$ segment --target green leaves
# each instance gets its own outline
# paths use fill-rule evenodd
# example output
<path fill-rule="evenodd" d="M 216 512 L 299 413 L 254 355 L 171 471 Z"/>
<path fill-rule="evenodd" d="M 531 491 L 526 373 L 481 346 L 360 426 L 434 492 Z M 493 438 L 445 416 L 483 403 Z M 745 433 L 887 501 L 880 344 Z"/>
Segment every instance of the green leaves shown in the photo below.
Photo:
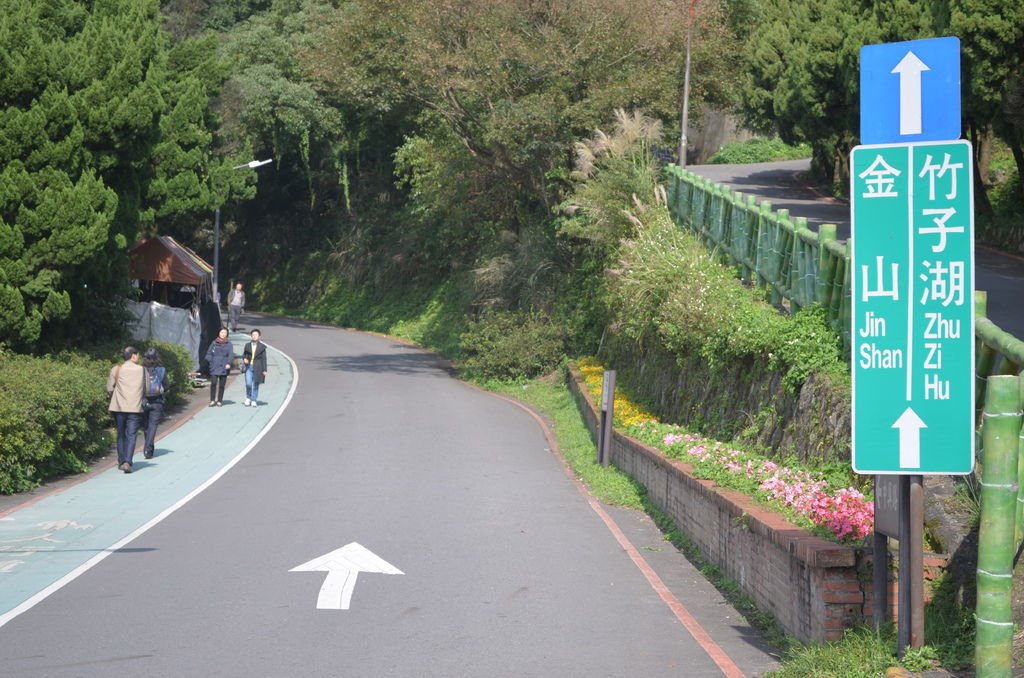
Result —
<path fill-rule="evenodd" d="M 166 46 L 159 26 L 159 3 L 155 0 L 117 0 L 87 4 L 63 0 L 34 3 L 0 0 L 0 192 L 0 286 L 0 342 L 27 349 L 51 334 L 73 334 L 98 321 L 94 313 L 79 303 L 85 284 L 108 305 L 127 286 L 126 245 L 136 239 L 138 196 L 147 181 L 147 161 L 165 103 L 162 94 Z"/>
<path fill-rule="evenodd" d="M 859 50 L 863 45 L 954 35 L 961 39 L 964 90 L 963 107 L 967 121 L 982 137 L 991 127 L 1018 151 L 1024 141 L 1024 122 L 1014 101 L 1014 92 L 1024 91 L 1024 10 L 1020 3 L 1006 3 L 1000 0 L 942 0 L 926 3 L 891 0 L 868 3 L 845 3 L 835 0 L 807 3 L 792 0 L 767 0 L 759 5 L 760 17 L 755 29 L 750 32 L 744 50 L 744 95 L 740 100 L 747 120 L 760 129 L 775 130 L 789 143 L 806 142 L 813 144 L 815 167 L 821 175 L 844 187 L 846 155 L 859 136 Z M 1018 164 L 1024 163 L 1024 153 L 1018 153 Z"/>

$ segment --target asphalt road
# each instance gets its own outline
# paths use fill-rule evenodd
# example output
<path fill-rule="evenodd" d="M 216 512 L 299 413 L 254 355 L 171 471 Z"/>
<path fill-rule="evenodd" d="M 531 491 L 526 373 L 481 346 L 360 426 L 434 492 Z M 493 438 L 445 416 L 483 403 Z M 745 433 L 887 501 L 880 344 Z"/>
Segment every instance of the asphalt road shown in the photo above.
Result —
<path fill-rule="evenodd" d="M 701 176 L 762 200 L 770 201 L 773 209 L 788 209 L 791 216 L 807 217 L 809 226 L 816 231 L 822 223 L 836 223 L 839 240 L 846 240 L 851 235 L 849 204 L 824 195 L 801 180 L 800 174 L 809 170 L 809 159 L 771 163 L 736 165 L 692 165 L 686 168 Z M 1019 338 L 1024 339 L 1024 259 L 977 245 L 975 255 L 976 289 L 988 291 L 988 315 L 997 325 Z"/>
<path fill-rule="evenodd" d="M 236 380 L 225 407 L 206 410 L 162 441 L 154 463 L 129 476 L 110 470 L 96 478 L 100 492 L 81 491 L 55 509 L 64 521 L 77 518 L 83 531 L 99 532 L 110 511 L 126 520 L 184 481 L 171 473 L 206 462 L 193 454 L 210 444 L 234 464 L 214 483 L 162 519 L 100 548 L 72 547 L 58 525 L 59 550 L 105 551 L 106 557 L 0 623 L 0 665 L 5 676 L 456 676 L 759 676 L 776 665 L 758 637 L 641 513 L 604 508 L 709 638 L 700 643 L 665 601 L 562 466 L 536 420 L 517 406 L 456 381 L 434 355 L 388 339 L 287 320 L 260 319 L 266 341 L 292 358 L 297 372 L 289 378 L 287 356 L 272 350 L 265 408 L 242 408 Z M 343 585 L 321 595 L 324 583 L 339 573 L 291 570 L 342 547 L 366 551 L 346 563 L 362 565 L 346 609 L 317 609 L 318 600 L 341 607 Z M 46 554 L 28 555 L 11 573 L 43 571 Z M 236 455 L 241 431 L 267 428 L 261 439 Z M 54 526 L 54 522 L 15 511 L 4 521 Z M 133 483 L 151 483 L 142 499 L 129 495 Z"/>

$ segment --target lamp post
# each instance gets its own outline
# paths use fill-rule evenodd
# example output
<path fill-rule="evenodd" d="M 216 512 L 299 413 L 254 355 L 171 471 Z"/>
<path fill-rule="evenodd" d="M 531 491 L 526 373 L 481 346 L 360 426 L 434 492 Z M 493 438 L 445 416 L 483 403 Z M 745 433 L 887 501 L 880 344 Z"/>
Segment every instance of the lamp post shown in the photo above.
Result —
<path fill-rule="evenodd" d="M 219 290 L 219 264 L 220 242 L 220 206 L 218 205 L 215 211 L 214 238 L 213 266 L 214 300 L 219 307 L 220 303 Z M 272 157 L 264 160 L 252 160 L 247 163 L 233 167 L 232 170 L 249 169 L 253 169 L 272 162 Z"/>
<path fill-rule="evenodd" d="M 683 96 L 681 116 L 681 132 L 678 153 L 678 166 L 685 168 L 687 163 L 686 153 L 687 149 L 688 110 L 689 102 L 690 78 L 691 52 L 692 32 L 694 19 L 695 7 L 697 0 L 691 0 L 689 11 L 685 59 L 684 80 Z"/>

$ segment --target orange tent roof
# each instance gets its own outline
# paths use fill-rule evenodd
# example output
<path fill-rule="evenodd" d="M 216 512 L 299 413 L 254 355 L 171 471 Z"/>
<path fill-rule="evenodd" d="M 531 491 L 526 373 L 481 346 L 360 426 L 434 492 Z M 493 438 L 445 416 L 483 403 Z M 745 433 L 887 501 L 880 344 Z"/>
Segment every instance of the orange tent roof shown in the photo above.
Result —
<path fill-rule="evenodd" d="M 212 267 L 194 252 L 168 236 L 160 236 L 144 240 L 135 245 L 129 252 L 130 260 L 129 267 L 130 275 L 135 279 L 155 281 L 195 286 L 199 290 L 212 288 Z"/>

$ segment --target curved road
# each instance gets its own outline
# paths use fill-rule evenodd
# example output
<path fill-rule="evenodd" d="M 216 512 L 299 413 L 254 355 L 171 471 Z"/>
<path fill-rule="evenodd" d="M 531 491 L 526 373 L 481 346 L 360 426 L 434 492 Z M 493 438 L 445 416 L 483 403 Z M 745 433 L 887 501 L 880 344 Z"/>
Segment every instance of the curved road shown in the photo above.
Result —
<path fill-rule="evenodd" d="M 789 209 L 791 216 L 806 216 L 809 225 L 815 232 L 822 222 L 837 224 L 839 240 L 846 240 L 850 234 L 850 209 L 848 204 L 824 195 L 801 180 L 799 175 L 811 168 L 809 159 L 771 163 L 730 165 L 693 165 L 686 168 L 703 177 L 741 192 L 771 202 L 773 209 Z M 988 317 L 1001 328 L 1024 340 L 1024 317 L 1021 301 L 1024 296 L 1024 259 L 978 245 L 975 254 L 976 276 L 976 289 L 988 291 Z"/>
<path fill-rule="evenodd" d="M 599 507 L 577 489 L 534 418 L 520 407 L 456 381 L 434 355 L 388 339 L 293 321 L 266 318 L 258 321 L 271 347 L 271 372 L 261 408 L 242 408 L 239 379 L 229 387 L 224 408 L 206 409 L 160 442 L 156 459 L 129 476 L 110 470 L 79 486 L 2 517 L 0 543 L 24 562 L 0 573 L 0 597 L 38 576 L 37 589 L 49 584 L 42 575 L 61 557 L 93 560 L 6 616 L 0 607 L 0 663 L 6 676 L 403 676 L 758 676 L 776 666 L 758 637 L 641 513 Z M 230 462 L 224 475 L 171 513 L 158 507 L 216 472 Z M 15 530 L 28 525 L 46 526 L 49 541 L 36 553 L 21 545 Z M 652 586 L 652 576 L 661 578 L 686 615 L 680 616 Z M 327 573 L 314 559 L 345 547 Z M 87 544 L 85 535 L 106 532 L 108 542 Z M 632 544 L 647 570 L 637 566 L 623 546 Z M 599 512 L 606 512 L 623 533 L 618 539 Z M 269 425 L 261 439 L 250 444 L 256 432 Z"/>

